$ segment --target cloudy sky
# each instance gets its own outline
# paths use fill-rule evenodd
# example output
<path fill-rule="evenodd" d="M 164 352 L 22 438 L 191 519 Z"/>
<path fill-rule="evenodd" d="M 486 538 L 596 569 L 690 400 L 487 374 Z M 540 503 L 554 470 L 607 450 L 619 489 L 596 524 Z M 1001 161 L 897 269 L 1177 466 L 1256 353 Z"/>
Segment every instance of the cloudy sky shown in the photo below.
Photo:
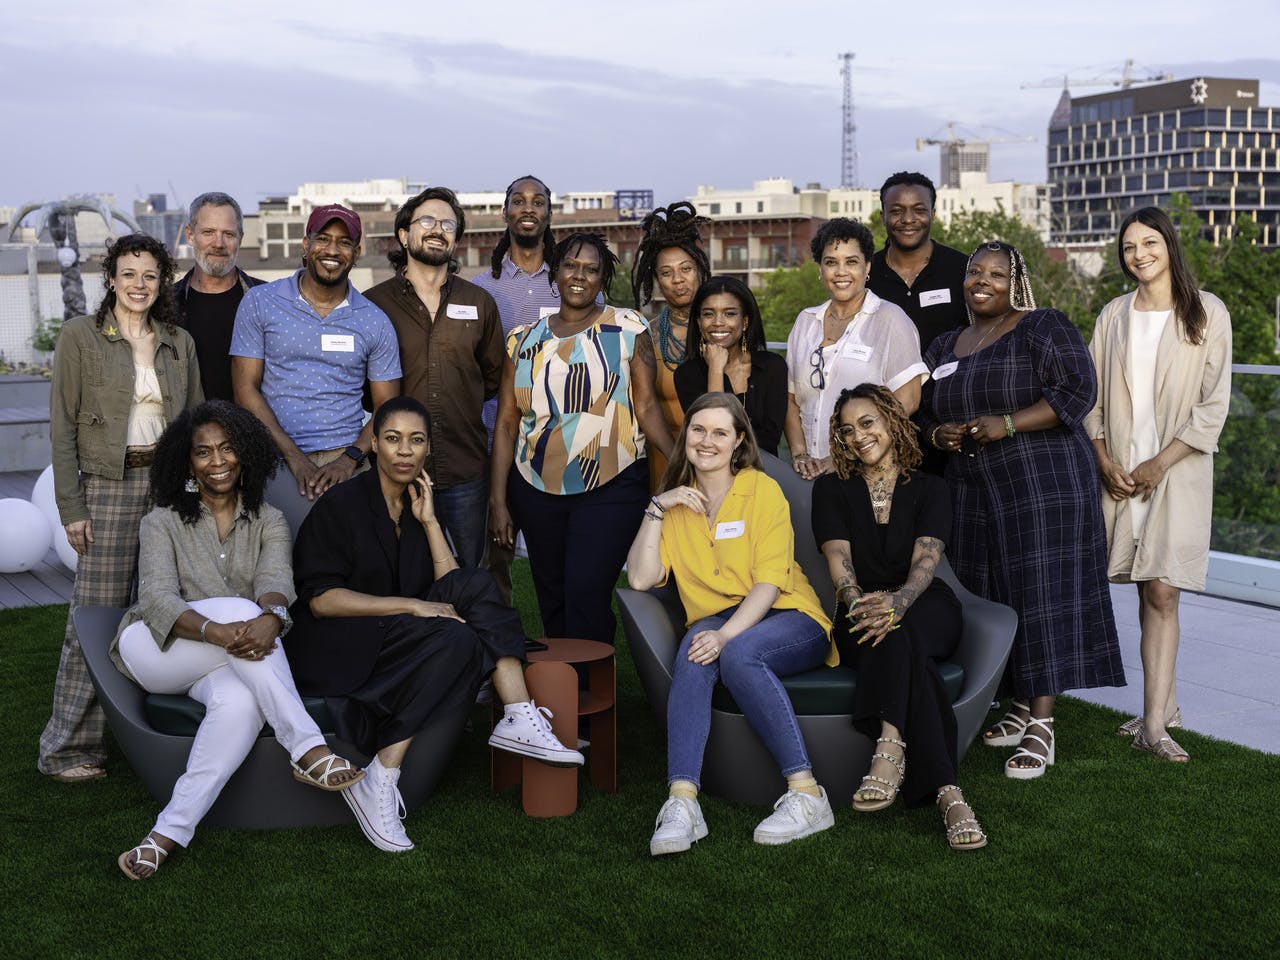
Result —
<path fill-rule="evenodd" d="M 993 177 L 1043 180 L 1045 127 L 1062 88 L 1019 89 L 1023 82 L 1118 75 L 1125 58 L 1135 58 L 1142 72 L 1260 78 L 1263 105 L 1280 105 L 1280 7 L 1271 0 L 1173 0 L 1141 5 L 1102 0 L 1020 4 L 685 0 L 567 4 L 473 0 L 469 3 L 206 0 L 199 4 L 121 0 L 111 2 L 7 0 L 0 14 L 0 109 L 7 141 L 0 157 L 0 205 L 38 201 L 73 192 L 114 192 L 122 204 L 146 193 L 171 191 L 182 201 L 206 189 L 228 189 L 250 208 L 265 196 L 289 193 L 304 181 L 401 177 L 468 190 L 499 189 L 520 173 L 537 172 L 557 191 L 653 187 L 660 203 L 688 195 L 700 184 L 740 188 L 769 175 L 833 185 L 839 182 L 841 81 L 837 53 L 854 51 L 860 181 L 871 186 L 896 169 L 938 170 L 936 147 L 917 154 L 915 138 L 944 136 L 948 120 L 967 125 L 971 136 L 1035 136 L 1036 142 L 993 146 Z M 1079 82 L 1076 94 L 1104 91 Z"/>

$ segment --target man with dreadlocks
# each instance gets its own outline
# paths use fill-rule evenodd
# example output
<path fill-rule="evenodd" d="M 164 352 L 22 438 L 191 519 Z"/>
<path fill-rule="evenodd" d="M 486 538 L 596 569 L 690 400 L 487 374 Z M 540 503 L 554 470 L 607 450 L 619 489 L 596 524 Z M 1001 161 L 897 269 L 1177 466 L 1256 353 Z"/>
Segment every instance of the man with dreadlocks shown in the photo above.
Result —
<path fill-rule="evenodd" d="M 651 211 L 643 220 L 643 233 L 632 278 L 632 288 L 636 304 L 641 307 L 652 301 L 655 280 L 665 304 L 650 327 L 658 359 L 655 384 L 660 410 L 674 437 L 679 432 L 685 418 L 675 386 L 674 372 L 685 358 L 690 305 L 699 286 L 711 277 L 710 259 L 700 245 L 699 225 L 711 221 L 696 214 L 694 206 L 686 201 Z M 651 488 L 656 489 L 666 467 L 666 459 L 656 448 L 649 452 Z"/>

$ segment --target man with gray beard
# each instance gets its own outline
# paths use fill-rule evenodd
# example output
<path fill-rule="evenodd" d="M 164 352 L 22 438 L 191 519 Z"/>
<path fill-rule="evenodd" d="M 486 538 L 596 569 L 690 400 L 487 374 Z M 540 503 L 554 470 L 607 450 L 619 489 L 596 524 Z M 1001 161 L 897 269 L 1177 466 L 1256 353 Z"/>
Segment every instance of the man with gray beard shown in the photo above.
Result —
<path fill-rule="evenodd" d="M 242 209 L 230 195 L 220 192 L 207 192 L 197 197 L 190 205 L 185 231 L 187 243 L 194 249 L 195 265 L 175 286 L 179 325 L 189 332 L 194 340 L 206 399 L 219 399 L 234 402 L 231 380 L 229 351 L 236 313 L 245 291 L 265 282 L 245 273 L 235 265 L 243 231 Z"/>

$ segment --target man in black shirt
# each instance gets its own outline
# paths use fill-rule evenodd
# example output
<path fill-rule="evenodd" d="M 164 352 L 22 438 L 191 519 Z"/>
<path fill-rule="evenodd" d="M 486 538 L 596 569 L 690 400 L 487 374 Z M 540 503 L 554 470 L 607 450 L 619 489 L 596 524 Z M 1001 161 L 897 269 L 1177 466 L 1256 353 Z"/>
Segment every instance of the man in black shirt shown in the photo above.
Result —
<path fill-rule="evenodd" d="M 237 309 L 246 290 L 265 281 L 247 275 L 236 266 L 236 259 L 243 234 L 243 219 L 240 207 L 230 195 L 219 192 L 208 192 L 197 197 L 190 205 L 186 230 L 187 243 L 194 248 L 195 265 L 175 286 L 179 324 L 190 333 L 195 343 L 205 397 L 234 402 L 231 380 L 229 350 Z"/>

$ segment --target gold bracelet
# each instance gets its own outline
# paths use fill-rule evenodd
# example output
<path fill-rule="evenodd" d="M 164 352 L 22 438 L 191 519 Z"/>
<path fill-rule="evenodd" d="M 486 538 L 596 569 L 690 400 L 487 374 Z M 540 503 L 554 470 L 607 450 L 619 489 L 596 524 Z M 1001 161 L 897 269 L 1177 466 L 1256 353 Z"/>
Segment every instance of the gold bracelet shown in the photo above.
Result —
<path fill-rule="evenodd" d="M 942 424 L 938 424 L 932 429 L 930 436 L 930 443 L 937 449 L 942 450 L 943 448 L 937 443 L 936 436 L 937 432 L 941 429 Z"/>

